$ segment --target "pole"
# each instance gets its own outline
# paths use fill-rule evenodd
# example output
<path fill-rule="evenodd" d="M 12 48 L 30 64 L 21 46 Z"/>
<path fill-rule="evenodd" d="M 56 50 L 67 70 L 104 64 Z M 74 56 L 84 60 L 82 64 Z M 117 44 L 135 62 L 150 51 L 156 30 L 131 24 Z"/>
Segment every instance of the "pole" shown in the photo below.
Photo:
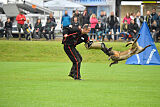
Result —
<path fill-rule="evenodd" d="M 44 10 L 44 18 L 46 22 L 45 12 L 45 8 Z M 44 0 L 43 1 L 43 9 L 44 7 Z"/>

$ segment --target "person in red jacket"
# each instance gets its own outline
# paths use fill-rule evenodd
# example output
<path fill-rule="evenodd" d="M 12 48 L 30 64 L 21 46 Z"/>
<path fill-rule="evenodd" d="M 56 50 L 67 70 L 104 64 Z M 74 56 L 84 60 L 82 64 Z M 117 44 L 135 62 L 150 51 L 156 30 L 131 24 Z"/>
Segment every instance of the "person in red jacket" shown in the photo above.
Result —
<path fill-rule="evenodd" d="M 19 40 L 21 40 L 21 28 L 22 28 L 24 33 L 25 33 L 24 24 L 25 20 L 26 22 L 26 17 L 24 16 L 22 11 L 20 11 L 20 12 L 17 16 L 16 18 L 18 31 L 19 31 Z"/>

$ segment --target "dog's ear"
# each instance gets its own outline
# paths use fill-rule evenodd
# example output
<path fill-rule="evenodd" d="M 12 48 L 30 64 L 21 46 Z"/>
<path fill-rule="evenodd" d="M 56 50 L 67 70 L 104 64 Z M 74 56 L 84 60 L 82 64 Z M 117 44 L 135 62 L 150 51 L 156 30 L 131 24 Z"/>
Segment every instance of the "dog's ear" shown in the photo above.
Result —
<path fill-rule="evenodd" d="M 110 51 L 112 50 L 112 47 L 111 47 L 107 50 Z"/>

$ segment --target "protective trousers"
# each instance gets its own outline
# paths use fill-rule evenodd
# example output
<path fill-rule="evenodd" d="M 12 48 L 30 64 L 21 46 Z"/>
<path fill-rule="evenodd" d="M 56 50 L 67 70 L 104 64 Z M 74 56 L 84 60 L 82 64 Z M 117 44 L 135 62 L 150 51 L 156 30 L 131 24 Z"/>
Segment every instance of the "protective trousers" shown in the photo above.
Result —
<path fill-rule="evenodd" d="M 64 50 L 66 54 L 67 54 L 69 58 L 72 62 L 73 64 L 69 75 L 73 75 L 71 76 L 75 78 L 73 79 L 80 79 L 81 77 L 80 72 L 80 68 L 82 60 L 82 58 L 78 51 L 77 50 L 74 45 L 64 45 Z"/>

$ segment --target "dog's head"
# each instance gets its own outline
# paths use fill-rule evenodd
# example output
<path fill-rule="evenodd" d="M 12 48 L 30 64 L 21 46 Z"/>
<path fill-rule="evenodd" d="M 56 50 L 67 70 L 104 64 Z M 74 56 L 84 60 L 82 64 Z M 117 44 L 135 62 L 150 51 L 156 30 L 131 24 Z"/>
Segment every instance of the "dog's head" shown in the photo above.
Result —
<path fill-rule="evenodd" d="M 108 48 L 108 51 L 111 51 L 112 49 L 112 47 Z"/>
<path fill-rule="evenodd" d="M 110 56 L 114 54 L 112 50 L 112 46 L 111 48 L 103 48 L 102 50 L 106 55 Z"/>
<path fill-rule="evenodd" d="M 112 48 L 113 47 L 108 48 L 108 54 L 110 55 L 114 55 L 114 51 L 113 53 Z"/>

